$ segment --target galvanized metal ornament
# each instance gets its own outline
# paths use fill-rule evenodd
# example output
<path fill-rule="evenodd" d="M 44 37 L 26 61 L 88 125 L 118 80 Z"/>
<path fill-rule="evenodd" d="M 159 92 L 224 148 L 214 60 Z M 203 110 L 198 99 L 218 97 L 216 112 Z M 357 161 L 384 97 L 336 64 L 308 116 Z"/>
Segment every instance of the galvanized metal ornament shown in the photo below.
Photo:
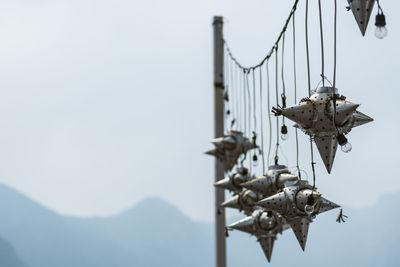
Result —
<path fill-rule="evenodd" d="M 214 186 L 219 188 L 228 190 L 232 192 L 238 193 L 242 191 L 243 187 L 240 185 L 255 178 L 254 176 L 249 174 L 248 169 L 244 167 L 238 167 L 234 173 L 215 183 Z"/>
<path fill-rule="evenodd" d="M 261 246 L 269 263 L 271 260 L 272 252 L 274 243 L 277 238 L 277 235 L 282 233 L 286 229 L 290 228 L 290 225 L 286 223 L 285 219 L 277 212 L 270 212 L 260 209 L 254 211 L 251 215 L 243 219 L 228 226 L 228 229 L 233 230 L 237 230 L 245 232 L 250 234 L 256 237 Z"/>
<path fill-rule="evenodd" d="M 349 5 L 349 8 L 352 12 L 360 30 L 363 36 L 364 36 L 366 31 L 371 14 L 376 0 L 347 0 Z"/>
<path fill-rule="evenodd" d="M 316 215 L 335 208 L 340 207 L 340 206 L 322 197 L 321 194 L 313 190 L 312 186 L 309 185 L 307 181 L 299 180 L 294 184 L 284 188 L 281 192 L 262 200 L 255 204 L 266 209 L 280 213 L 287 221 L 290 225 L 302 249 L 304 250 L 306 244 L 309 226 L 313 219 Z"/>
<path fill-rule="evenodd" d="M 262 199 L 262 196 L 250 190 L 245 190 L 235 195 L 221 204 L 222 207 L 225 207 L 237 209 L 244 212 L 247 215 L 251 214 L 257 207 L 255 203 Z"/>
<path fill-rule="evenodd" d="M 282 115 L 296 123 L 294 126 L 300 129 L 304 132 L 312 137 L 315 142 L 328 173 L 331 171 L 335 156 L 338 143 L 339 142 L 344 152 L 348 152 L 351 148 L 344 135 L 349 133 L 353 128 L 364 124 L 373 121 L 373 119 L 357 110 L 359 104 L 346 101 L 346 97 L 337 94 L 337 89 L 332 87 L 319 87 L 316 91 L 310 98 L 304 98 L 296 105 L 284 108 L 277 107 L 272 110 L 276 116 Z"/>
<path fill-rule="evenodd" d="M 271 165 L 268 170 L 266 174 L 260 177 L 241 184 L 241 186 L 245 188 L 253 191 L 257 193 L 261 194 L 265 197 L 267 197 L 277 193 L 280 190 L 286 186 L 297 181 L 298 177 L 290 173 L 287 166 L 281 165 Z"/>
<path fill-rule="evenodd" d="M 243 132 L 231 130 L 229 134 L 213 139 L 212 142 L 216 148 L 206 152 L 206 154 L 213 155 L 224 164 L 225 171 L 229 171 L 233 168 L 241 154 L 246 154 L 249 150 L 254 149 L 258 147 L 255 143 L 250 141 L 248 138 L 244 137 Z"/>

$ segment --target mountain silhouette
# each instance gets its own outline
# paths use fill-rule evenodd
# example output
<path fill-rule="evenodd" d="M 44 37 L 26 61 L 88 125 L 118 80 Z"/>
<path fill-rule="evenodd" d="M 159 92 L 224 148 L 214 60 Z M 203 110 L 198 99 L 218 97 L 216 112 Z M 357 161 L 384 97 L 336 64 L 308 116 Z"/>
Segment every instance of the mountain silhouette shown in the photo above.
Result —
<path fill-rule="evenodd" d="M 167 266 L 214 266 L 214 240 L 212 224 L 194 222 L 174 206 L 159 198 L 149 198 L 137 204 L 132 208 L 114 216 L 102 218 L 80 218 L 60 215 L 42 206 L 7 186 L 0 185 L 0 213 L 3 218 L 0 222 L 0 236 L 9 242 L 3 250 L 0 238 L 0 253 L 14 256 L 12 246 L 15 250 L 15 254 L 29 267 L 98 267 L 107 266 L 126 267 L 136 266 L 140 267 Z M 255 238 L 237 231 L 231 232 L 227 240 L 228 252 L 228 266 L 336 266 L 400 266 L 400 260 L 397 254 L 400 249 L 400 233 L 397 229 L 397 222 L 400 216 L 396 209 L 400 201 L 400 193 L 383 197 L 372 207 L 360 209 L 345 209 L 344 213 L 349 216 L 347 222 L 339 224 L 335 222 L 338 211 L 328 212 L 317 217 L 310 227 L 309 235 L 305 253 L 301 250 L 293 233 L 289 230 L 280 235 L 275 243 L 271 264 L 268 264 Z M 13 267 L 26 266 L 18 261 L 20 265 L 1 265 Z M 227 223 L 244 217 L 239 215 Z"/>

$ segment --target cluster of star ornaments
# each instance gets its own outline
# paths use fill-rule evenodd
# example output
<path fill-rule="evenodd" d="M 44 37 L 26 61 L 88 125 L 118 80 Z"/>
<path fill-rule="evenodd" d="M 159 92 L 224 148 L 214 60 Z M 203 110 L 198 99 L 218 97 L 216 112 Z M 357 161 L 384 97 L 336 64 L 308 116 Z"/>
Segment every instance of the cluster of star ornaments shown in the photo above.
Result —
<path fill-rule="evenodd" d="M 245 159 L 248 152 L 253 149 L 259 149 L 254 135 L 252 141 L 241 132 L 232 130 L 227 135 L 211 140 L 215 148 L 205 153 L 214 156 L 223 164 L 227 177 L 215 183 L 213 186 L 230 191 L 232 196 L 222 203 L 221 207 L 236 209 L 244 213 L 246 217 L 228 226 L 225 232 L 235 230 L 244 232 L 256 237 L 268 261 L 271 261 L 273 247 L 278 235 L 291 228 L 299 243 L 302 250 L 305 250 L 310 223 L 321 213 L 340 207 L 340 206 L 323 197 L 316 188 L 289 171 L 287 166 L 279 165 L 276 158 L 275 164 L 270 166 L 264 175 L 257 177 L 243 166 L 243 161 L 233 170 L 241 156 Z M 272 108 L 272 112 L 277 116 L 282 116 L 294 122 L 294 126 L 309 136 L 316 145 L 327 172 L 331 173 L 338 145 L 344 153 L 350 152 L 352 148 L 346 137 L 352 129 L 372 121 L 372 118 L 358 110 L 360 105 L 347 100 L 345 96 L 338 94 L 338 88 L 321 86 L 309 97 L 304 98 L 296 105 L 286 107 L 286 104 Z M 348 8 L 352 13 L 363 36 L 364 36 L 375 4 L 379 7 L 375 23 L 377 27 L 375 33 L 378 38 L 383 38 L 387 35 L 386 20 L 378 0 L 348 0 Z M 282 125 L 281 134 L 287 136 L 287 125 Z M 337 222 L 344 222 L 344 216 L 341 209 Z"/>
<path fill-rule="evenodd" d="M 236 230 L 248 233 L 256 237 L 268 261 L 272 260 L 271 259 L 274 243 L 277 239 L 278 234 L 282 234 L 283 230 L 292 229 L 301 247 L 304 251 L 306 244 L 309 225 L 318 214 L 338 207 L 340 206 L 324 198 L 305 181 L 301 180 L 295 175 L 289 172 L 288 168 L 283 165 L 271 165 L 266 174 L 257 178 L 249 174 L 247 169 L 243 167 L 238 167 L 234 173 L 223 179 L 215 183 L 215 186 L 230 191 L 234 195 L 220 205 L 223 207 L 236 209 L 245 213 L 248 217 L 243 219 L 228 226 L 226 230 Z"/>

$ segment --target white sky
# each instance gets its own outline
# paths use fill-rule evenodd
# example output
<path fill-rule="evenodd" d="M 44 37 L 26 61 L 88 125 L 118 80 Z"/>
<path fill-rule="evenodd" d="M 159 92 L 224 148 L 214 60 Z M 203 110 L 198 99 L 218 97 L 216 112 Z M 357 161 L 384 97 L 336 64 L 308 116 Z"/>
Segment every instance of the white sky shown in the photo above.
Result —
<path fill-rule="evenodd" d="M 226 18 L 225 35 L 238 59 L 246 65 L 254 65 L 266 54 L 277 37 L 294 1 L 270 1 L 260 0 L 238 1 L 196 1 L 174 0 L 170 1 L 86 0 L 26 1 L 0 1 L 0 171 L 0 181 L 17 189 L 43 204 L 61 213 L 82 216 L 109 215 L 128 208 L 147 196 L 160 196 L 175 204 L 194 219 L 213 220 L 213 159 L 202 153 L 212 147 L 209 142 L 213 135 L 212 46 L 212 15 L 222 15 Z M 399 1 L 381 1 L 387 17 L 389 36 L 384 40 L 377 40 L 373 35 L 375 10 L 372 16 L 366 37 L 362 37 L 351 13 L 345 12 L 346 0 L 338 0 L 338 61 L 337 88 L 350 100 L 362 104 L 359 110 L 373 117 L 375 121 L 352 131 L 348 137 L 354 149 L 349 155 L 338 151 L 331 176 L 327 174 L 317 154 L 317 183 L 319 190 L 332 200 L 345 206 L 357 207 L 371 204 L 384 193 L 400 191 L 399 166 L 398 82 L 400 33 L 400 18 L 394 11 L 400 8 Z M 310 33 L 313 87 L 318 83 L 320 68 L 319 31 L 317 24 L 317 0 L 311 0 L 310 5 Z M 298 39 L 298 69 L 299 97 L 306 96 L 306 84 L 303 35 L 304 1 L 300 1 L 297 15 Z M 326 74 L 331 80 L 332 68 L 332 28 L 333 4 L 324 3 L 326 35 Z M 301 134 L 302 168 L 309 172 L 309 164 L 307 138 Z M 294 165 L 293 130 L 289 141 L 283 147 L 290 166 Z"/>

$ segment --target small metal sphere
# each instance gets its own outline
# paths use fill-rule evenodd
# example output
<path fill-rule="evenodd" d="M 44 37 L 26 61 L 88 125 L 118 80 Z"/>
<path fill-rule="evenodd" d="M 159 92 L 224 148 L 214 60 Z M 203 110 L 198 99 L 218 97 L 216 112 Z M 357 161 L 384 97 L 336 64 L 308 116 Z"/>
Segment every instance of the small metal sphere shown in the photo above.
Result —
<path fill-rule="evenodd" d="M 260 215 L 259 220 L 259 224 L 260 226 L 263 230 L 268 231 L 272 230 L 277 224 L 277 222 L 275 216 L 269 216 L 267 212 L 264 212 Z"/>
<path fill-rule="evenodd" d="M 254 206 L 254 204 L 258 201 L 258 197 L 256 193 L 252 191 L 246 191 L 243 195 L 242 199 L 244 204 L 247 206 Z"/>

